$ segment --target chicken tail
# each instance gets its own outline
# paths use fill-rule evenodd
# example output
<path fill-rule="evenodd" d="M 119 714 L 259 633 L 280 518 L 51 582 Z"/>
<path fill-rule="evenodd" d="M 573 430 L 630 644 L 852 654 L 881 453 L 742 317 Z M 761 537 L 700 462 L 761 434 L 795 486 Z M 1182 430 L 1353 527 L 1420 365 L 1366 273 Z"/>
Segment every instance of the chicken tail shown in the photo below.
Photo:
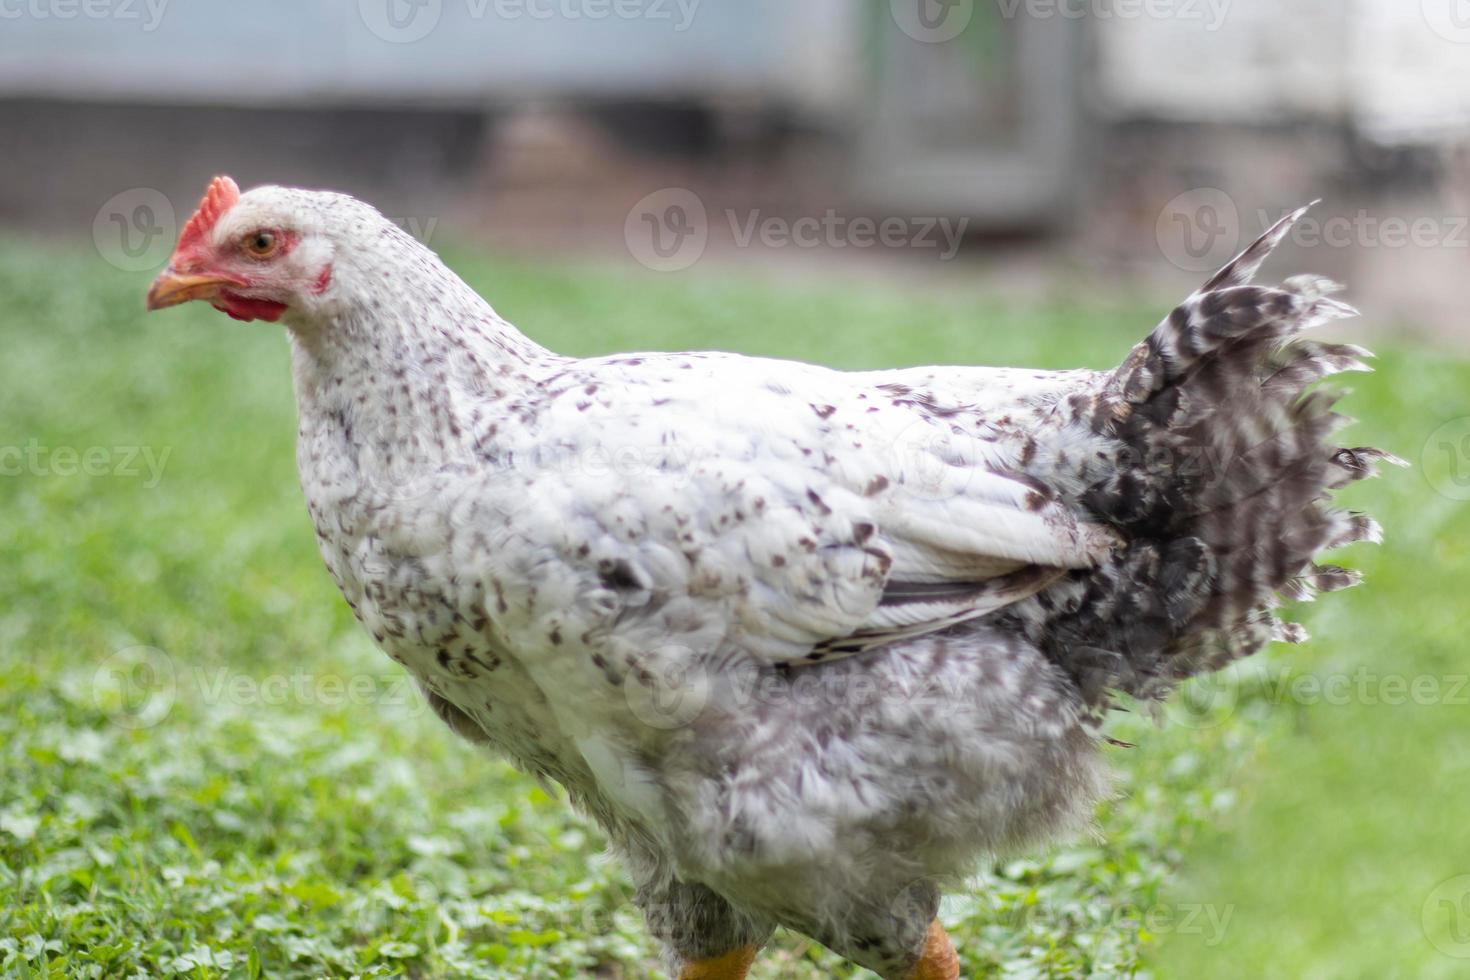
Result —
<path fill-rule="evenodd" d="M 1017 610 L 1021 628 L 1071 672 L 1092 707 L 1104 705 L 1113 690 L 1146 699 L 1161 699 L 1184 678 L 1219 668 L 1274 641 L 1300 642 L 1307 634 L 1276 615 L 1283 599 L 1304 600 L 1357 583 L 1358 573 L 1319 561 L 1321 553 L 1352 542 L 1381 539 L 1379 526 L 1365 515 L 1337 509 L 1331 503 L 1332 491 L 1374 474 L 1378 462 L 1403 462 L 1377 449 L 1341 447 L 1331 438 L 1348 420 L 1332 410 L 1337 394 L 1307 389 L 1319 379 L 1344 371 L 1368 369 L 1363 348 L 1308 341 L 1298 335 L 1310 328 L 1357 312 L 1332 296 L 1340 287 L 1317 277 L 1296 277 L 1277 288 L 1252 285 L 1255 274 L 1306 208 L 1286 217 L 1194 293 L 1133 350 L 1094 403 L 1093 428 L 1121 450 L 1089 479 L 1081 503 L 1120 532 L 1129 543 L 1098 569 L 1073 574 L 1034 599 L 1029 613 Z"/>

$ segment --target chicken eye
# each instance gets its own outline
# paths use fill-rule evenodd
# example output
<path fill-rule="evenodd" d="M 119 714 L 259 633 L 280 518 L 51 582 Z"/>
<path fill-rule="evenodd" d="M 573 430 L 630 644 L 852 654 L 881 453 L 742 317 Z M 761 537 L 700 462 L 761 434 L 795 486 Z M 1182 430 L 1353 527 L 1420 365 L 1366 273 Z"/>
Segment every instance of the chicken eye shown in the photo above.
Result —
<path fill-rule="evenodd" d="M 244 238 L 244 248 L 252 255 L 258 258 L 264 258 L 274 254 L 278 247 L 278 240 L 276 235 L 270 231 L 260 230 L 251 233 Z"/>

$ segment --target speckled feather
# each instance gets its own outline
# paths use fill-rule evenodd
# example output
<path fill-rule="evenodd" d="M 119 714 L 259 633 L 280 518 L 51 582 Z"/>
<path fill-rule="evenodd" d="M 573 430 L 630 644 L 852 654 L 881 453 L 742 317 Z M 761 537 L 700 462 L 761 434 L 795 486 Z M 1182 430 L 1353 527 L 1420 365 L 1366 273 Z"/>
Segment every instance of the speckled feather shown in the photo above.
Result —
<path fill-rule="evenodd" d="M 763 939 L 785 923 L 888 977 L 902 976 L 917 955 L 941 888 L 985 857 L 1080 827 L 1105 787 L 1094 722 L 1114 692 L 1161 698 L 1177 680 L 1298 633 L 1274 619 L 1279 598 L 1348 585 L 1350 575 L 1314 563 L 1319 551 L 1378 533 L 1369 520 L 1331 509 L 1329 490 L 1367 473 L 1382 454 L 1333 446 L 1330 400 L 1302 389 L 1326 374 L 1361 366 L 1362 350 L 1297 341 L 1298 331 L 1349 312 L 1320 280 L 1296 279 L 1275 290 L 1248 285 L 1286 222 L 1185 302 L 1115 371 L 1040 372 L 947 367 L 849 374 L 814 366 L 716 353 L 636 354 L 575 361 L 529 342 L 428 251 L 359 201 L 327 193 L 261 187 L 244 195 L 211 230 L 221 243 L 256 226 L 292 229 L 303 292 L 287 312 L 300 414 L 298 466 L 325 562 L 355 613 L 385 651 L 412 672 L 453 729 L 562 784 L 624 854 L 652 929 L 668 946 L 671 967 Z"/>

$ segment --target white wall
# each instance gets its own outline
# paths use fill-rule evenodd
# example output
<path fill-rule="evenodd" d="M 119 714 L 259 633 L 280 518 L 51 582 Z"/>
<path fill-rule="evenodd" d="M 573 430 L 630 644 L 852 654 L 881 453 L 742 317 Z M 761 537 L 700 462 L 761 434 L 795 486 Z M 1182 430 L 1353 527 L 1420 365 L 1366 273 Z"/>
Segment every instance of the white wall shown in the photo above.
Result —
<path fill-rule="evenodd" d="M 851 97 L 862 9 L 850 0 L 669 0 L 250 0 L 0 0 L 0 94 L 253 105 L 369 102 L 478 104 L 492 98 L 528 95 L 643 96 L 695 94 L 780 95 L 799 104 L 821 105 Z"/>
<path fill-rule="evenodd" d="M 1244 123 L 1313 118 L 1350 120 L 1384 139 L 1434 139 L 1457 134 L 1470 126 L 1470 2 L 1461 0 L 1057 0 L 1063 4 L 1074 2 L 1100 12 L 1093 22 L 1098 62 L 1098 109 L 1111 116 Z"/>

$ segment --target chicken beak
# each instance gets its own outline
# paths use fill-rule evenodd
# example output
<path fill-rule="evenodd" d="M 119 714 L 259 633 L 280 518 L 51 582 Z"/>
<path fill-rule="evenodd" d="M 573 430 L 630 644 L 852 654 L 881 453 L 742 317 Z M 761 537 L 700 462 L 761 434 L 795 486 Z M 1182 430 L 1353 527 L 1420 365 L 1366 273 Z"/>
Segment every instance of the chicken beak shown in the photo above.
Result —
<path fill-rule="evenodd" d="M 166 268 L 154 281 L 147 295 L 146 309 L 152 311 L 178 305 L 191 300 L 215 298 L 222 287 L 232 283 L 229 278 L 217 275 L 203 274 L 185 274 L 176 272 L 171 268 Z"/>

